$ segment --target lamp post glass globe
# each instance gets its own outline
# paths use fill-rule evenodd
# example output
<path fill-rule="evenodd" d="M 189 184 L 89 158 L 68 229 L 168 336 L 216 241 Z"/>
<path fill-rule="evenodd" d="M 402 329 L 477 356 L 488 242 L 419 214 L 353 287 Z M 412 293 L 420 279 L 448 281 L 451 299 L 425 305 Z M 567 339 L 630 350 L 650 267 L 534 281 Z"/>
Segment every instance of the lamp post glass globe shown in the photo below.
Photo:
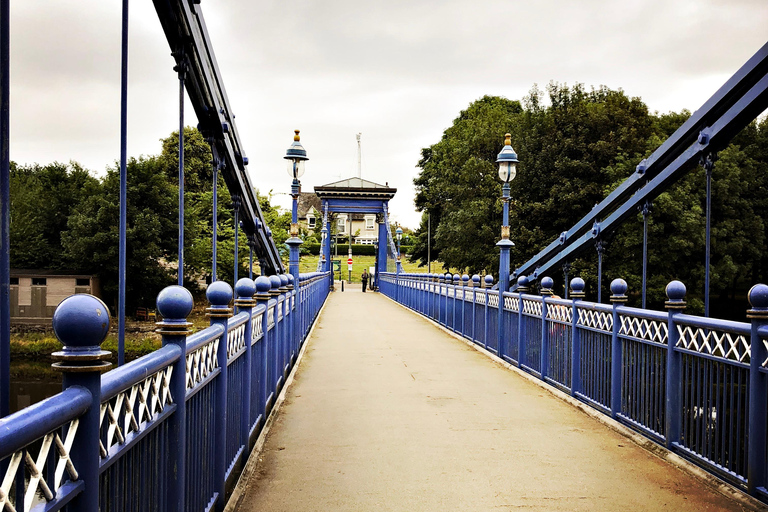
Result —
<path fill-rule="evenodd" d="M 402 238 L 403 231 L 399 226 L 396 230 L 396 236 L 398 241 L 400 241 Z"/>
<path fill-rule="evenodd" d="M 518 162 L 517 155 L 511 145 L 511 134 L 507 133 L 505 136 L 505 145 L 497 157 L 496 163 L 499 163 L 499 177 L 503 183 L 507 183 L 513 180 L 516 175 L 516 165 Z"/>
<path fill-rule="evenodd" d="M 284 157 L 287 161 L 287 169 L 289 176 L 297 180 L 299 178 L 304 174 L 305 166 L 305 161 L 308 160 L 307 154 L 300 141 L 299 130 L 295 130 L 294 142 L 292 144 L 288 149 Z"/>

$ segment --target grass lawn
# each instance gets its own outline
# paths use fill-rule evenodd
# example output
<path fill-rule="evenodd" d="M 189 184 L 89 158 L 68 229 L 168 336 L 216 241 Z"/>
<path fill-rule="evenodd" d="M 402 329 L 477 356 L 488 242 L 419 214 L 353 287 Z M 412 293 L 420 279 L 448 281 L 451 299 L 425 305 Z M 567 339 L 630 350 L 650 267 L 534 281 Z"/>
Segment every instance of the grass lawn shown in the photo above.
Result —
<path fill-rule="evenodd" d="M 367 269 L 375 265 L 375 256 L 353 256 L 352 281 L 359 284 L 361 275 L 364 269 Z M 300 260 L 300 272 L 303 273 L 316 271 L 318 259 L 318 256 L 302 256 Z M 417 263 L 413 263 L 404 258 L 402 260 L 403 271 L 410 273 L 427 273 L 427 266 L 419 267 Z M 347 280 L 348 276 L 347 256 L 340 254 L 338 258 L 341 262 L 342 274 L 344 279 Z M 444 272 L 443 265 L 439 262 L 432 262 L 432 269 L 433 273 L 437 273 Z M 338 271 L 335 276 L 338 280 Z"/>

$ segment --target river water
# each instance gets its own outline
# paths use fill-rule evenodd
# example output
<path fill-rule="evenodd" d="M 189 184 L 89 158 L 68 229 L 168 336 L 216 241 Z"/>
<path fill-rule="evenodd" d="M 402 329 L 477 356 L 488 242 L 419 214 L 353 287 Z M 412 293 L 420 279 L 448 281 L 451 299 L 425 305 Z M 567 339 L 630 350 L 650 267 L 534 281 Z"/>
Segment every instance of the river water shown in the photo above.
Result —
<path fill-rule="evenodd" d="M 54 395 L 62 391 L 62 382 L 61 375 L 57 373 L 55 374 L 50 371 L 50 363 L 46 362 L 33 362 L 25 361 L 24 363 L 27 368 L 39 367 L 40 371 L 36 372 L 24 371 L 28 375 L 38 373 L 41 377 L 31 377 L 11 378 L 10 387 L 10 413 L 15 412 Z"/>

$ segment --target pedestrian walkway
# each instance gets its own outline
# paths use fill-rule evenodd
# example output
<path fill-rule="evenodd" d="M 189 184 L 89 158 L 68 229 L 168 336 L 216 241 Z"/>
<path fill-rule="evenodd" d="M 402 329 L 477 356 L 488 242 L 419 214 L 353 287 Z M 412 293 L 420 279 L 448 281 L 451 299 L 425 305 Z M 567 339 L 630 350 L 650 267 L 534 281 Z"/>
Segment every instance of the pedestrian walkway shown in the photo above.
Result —
<path fill-rule="evenodd" d="M 238 512 L 273 511 L 372 511 L 599 510 L 667 510 L 672 511 L 749 510 L 647 451 L 590 416 L 454 338 L 430 322 L 376 293 L 361 294 L 359 287 L 331 294 L 256 464 L 236 499 Z"/>

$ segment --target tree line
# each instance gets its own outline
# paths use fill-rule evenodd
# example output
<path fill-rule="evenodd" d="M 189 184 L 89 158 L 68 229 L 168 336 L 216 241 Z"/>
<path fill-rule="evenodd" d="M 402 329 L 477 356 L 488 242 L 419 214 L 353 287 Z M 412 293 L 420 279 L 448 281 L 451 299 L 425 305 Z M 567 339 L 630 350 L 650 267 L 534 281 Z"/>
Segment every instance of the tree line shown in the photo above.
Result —
<path fill-rule="evenodd" d="M 688 111 L 652 114 L 642 101 L 619 90 L 550 83 L 544 91 L 535 86 L 521 102 L 488 95 L 470 104 L 444 132 L 441 140 L 422 150 L 415 182 L 417 192 L 415 202 L 423 217 L 415 236 L 414 259 L 427 264 L 427 215 L 431 215 L 431 256 L 455 271 L 498 275 L 498 248 L 502 212 L 501 187 L 495 161 L 508 131 L 520 161 L 516 179 L 511 182 L 510 226 L 512 270 L 529 259 L 591 210 L 594 206 L 635 171 L 636 165 L 655 150 L 691 115 Z M 744 298 L 749 287 L 768 278 L 767 224 L 768 206 L 768 122 L 765 117 L 749 125 L 718 155 L 713 172 L 711 290 L 713 315 L 744 319 Z M 663 308 L 664 288 L 671 279 L 681 279 L 688 287 L 689 312 L 703 312 L 705 214 L 705 172 L 699 167 L 654 199 L 649 222 L 648 307 Z M 628 282 L 632 294 L 630 304 L 638 305 L 642 274 L 642 215 L 638 212 L 637 218 L 624 224 L 610 239 L 604 256 L 603 297 L 607 297 L 610 280 L 620 277 Z M 597 253 L 590 250 L 571 263 L 570 275 L 585 278 L 592 300 L 597 296 Z M 561 295 L 564 290 L 564 277 L 559 271 L 551 273 Z"/>
<path fill-rule="evenodd" d="M 103 177 L 98 177 L 75 162 L 44 165 L 19 165 L 11 162 L 11 204 L 10 245 L 11 267 L 21 269 L 45 269 L 55 271 L 74 271 L 99 276 L 105 303 L 116 309 L 118 288 L 119 184 L 119 164 L 109 168 Z M 178 216 L 178 131 L 162 140 L 161 154 L 128 159 L 127 165 L 127 212 L 126 303 L 129 311 L 138 306 L 153 306 L 157 293 L 177 280 Z M 210 278 L 212 265 L 213 177 L 211 149 L 198 130 L 188 127 L 184 131 L 185 228 L 184 253 L 184 284 L 195 290 L 198 279 Z M 234 232 L 232 200 L 223 179 L 218 177 L 218 231 L 217 278 L 231 282 L 234 274 Z M 259 196 L 262 211 L 279 248 L 288 237 L 291 214 L 269 204 L 269 197 Z M 241 234 L 239 256 L 240 276 L 247 275 L 248 255 L 247 238 Z"/>

